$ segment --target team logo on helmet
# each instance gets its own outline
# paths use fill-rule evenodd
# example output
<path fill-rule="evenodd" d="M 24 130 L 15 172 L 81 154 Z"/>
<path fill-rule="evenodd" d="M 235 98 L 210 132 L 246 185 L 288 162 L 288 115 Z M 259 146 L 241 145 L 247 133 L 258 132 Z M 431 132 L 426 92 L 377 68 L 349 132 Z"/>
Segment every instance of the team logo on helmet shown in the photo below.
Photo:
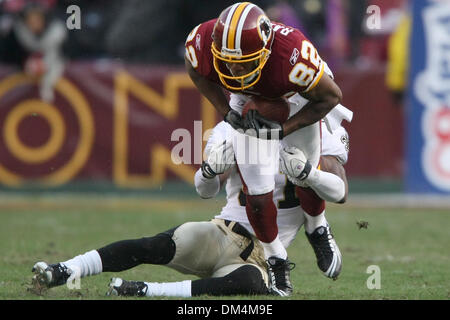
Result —
<path fill-rule="evenodd" d="M 263 15 L 258 18 L 257 28 L 258 32 L 258 33 L 263 41 L 264 45 L 265 46 L 266 46 L 270 38 L 272 31 L 271 23 L 268 17 L 264 15 Z"/>

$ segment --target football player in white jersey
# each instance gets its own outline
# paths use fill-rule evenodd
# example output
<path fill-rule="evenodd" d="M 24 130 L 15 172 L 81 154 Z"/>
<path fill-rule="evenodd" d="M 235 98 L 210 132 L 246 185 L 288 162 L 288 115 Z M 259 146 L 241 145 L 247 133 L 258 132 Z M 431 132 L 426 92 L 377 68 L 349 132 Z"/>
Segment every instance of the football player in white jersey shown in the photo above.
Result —
<path fill-rule="evenodd" d="M 209 221 L 189 222 L 151 237 L 118 241 L 96 250 L 92 250 L 63 262 L 52 264 L 41 262 L 36 263 L 33 268 L 34 275 L 33 280 L 48 287 L 59 286 L 78 277 L 84 277 L 98 274 L 102 272 L 118 272 L 127 270 L 141 264 L 153 264 L 164 265 L 184 273 L 198 276 L 201 279 L 162 283 L 138 281 L 129 281 L 113 277 L 109 287 L 109 293 L 126 296 L 168 296 L 187 297 L 205 294 L 214 295 L 275 294 L 269 289 L 270 283 L 263 248 L 255 236 L 246 215 L 242 185 L 239 174 L 233 164 L 233 155 L 227 143 L 223 143 L 223 135 L 229 125 L 223 122 L 216 126 L 206 148 L 209 153 L 207 164 L 196 173 L 195 181 L 197 192 L 204 198 L 214 197 L 220 189 L 219 175 L 229 169 L 226 185 L 227 203 L 216 217 Z M 304 186 L 308 186 L 321 193 L 331 201 L 338 202 L 345 198 L 346 192 L 345 173 L 341 165 L 347 161 L 348 145 L 348 137 L 344 128 L 340 127 L 332 133 L 324 130 L 322 152 L 324 163 L 334 163 L 334 166 L 324 165 L 319 174 L 313 170 L 309 175 L 321 176 L 309 181 L 308 178 L 299 181 L 294 168 L 280 166 L 292 174 L 291 180 Z M 274 200 L 278 207 L 277 220 L 280 238 L 284 246 L 288 247 L 303 224 L 313 228 L 305 219 L 299 201 L 296 197 L 294 186 L 285 175 L 280 173 L 276 177 Z M 337 277 L 341 268 L 341 260 L 339 251 L 332 238 L 334 252 L 333 265 L 325 271 L 329 277 Z M 299 149 L 279 153 L 289 162 L 306 161 Z M 323 176 L 329 176 L 330 181 L 338 182 L 331 186 L 323 183 Z M 325 172 L 327 166 L 340 169 L 333 168 L 340 177 Z M 213 159 L 225 159 L 225 161 L 217 161 Z"/>

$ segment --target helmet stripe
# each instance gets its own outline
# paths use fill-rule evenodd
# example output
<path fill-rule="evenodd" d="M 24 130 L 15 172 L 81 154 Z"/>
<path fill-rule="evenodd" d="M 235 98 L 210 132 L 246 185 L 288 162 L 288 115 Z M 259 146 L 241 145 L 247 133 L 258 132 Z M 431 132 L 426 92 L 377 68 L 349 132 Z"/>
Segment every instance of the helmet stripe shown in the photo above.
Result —
<path fill-rule="evenodd" d="M 246 7 L 241 17 L 237 28 L 235 46 L 236 49 L 240 49 L 241 47 L 241 43 L 242 31 L 244 23 L 250 10 L 255 6 L 254 4 L 250 4 L 250 5 Z"/>
<path fill-rule="evenodd" d="M 226 47 L 228 34 L 229 26 L 233 15 L 236 9 L 240 4 L 241 3 L 235 3 L 231 8 L 227 16 L 224 27 L 224 31 L 222 37 L 222 46 L 225 47 Z"/>
<path fill-rule="evenodd" d="M 247 5 L 251 4 L 248 2 L 244 2 L 239 4 L 234 13 L 229 26 L 228 35 L 227 48 L 230 49 L 235 49 L 234 45 L 235 45 L 236 32 L 237 26 L 243 11 Z"/>

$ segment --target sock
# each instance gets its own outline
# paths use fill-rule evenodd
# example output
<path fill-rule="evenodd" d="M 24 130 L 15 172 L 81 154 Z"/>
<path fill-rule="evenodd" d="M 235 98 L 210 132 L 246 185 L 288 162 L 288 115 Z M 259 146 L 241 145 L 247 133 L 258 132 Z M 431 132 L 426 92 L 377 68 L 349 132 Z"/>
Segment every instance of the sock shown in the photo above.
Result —
<path fill-rule="evenodd" d="M 325 211 L 322 212 L 322 213 L 316 216 L 312 216 L 307 214 L 307 213 L 304 214 L 306 219 L 305 224 L 305 229 L 308 234 L 309 234 L 313 233 L 315 229 L 321 226 L 325 226 L 327 225 L 327 221 L 325 217 Z"/>
<path fill-rule="evenodd" d="M 280 258 L 284 260 L 286 260 L 287 256 L 287 252 L 281 241 L 277 235 L 275 239 L 271 242 L 270 243 L 266 243 L 261 241 L 261 243 L 264 249 L 265 259 L 266 260 L 270 257 L 274 256 Z"/>
<path fill-rule="evenodd" d="M 335 202 L 339 202 L 344 198 L 345 194 L 345 184 L 343 180 L 338 176 L 334 174 L 327 172 L 322 171 L 315 168 L 312 168 L 310 173 L 305 180 L 311 188 L 315 191 L 318 196 L 326 201 Z"/>
<path fill-rule="evenodd" d="M 176 282 L 161 283 L 151 282 L 145 282 L 148 288 L 146 294 L 147 297 L 157 296 L 176 297 L 191 297 L 191 280 L 184 280 L 186 281 Z"/>
<path fill-rule="evenodd" d="M 84 277 L 102 273 L 102 262 L 99 254 L 96 250 L 93 250 L 77 256 L 71 259 L 60 263 L 76 272 L 79 271 L 79 276 Z"/>

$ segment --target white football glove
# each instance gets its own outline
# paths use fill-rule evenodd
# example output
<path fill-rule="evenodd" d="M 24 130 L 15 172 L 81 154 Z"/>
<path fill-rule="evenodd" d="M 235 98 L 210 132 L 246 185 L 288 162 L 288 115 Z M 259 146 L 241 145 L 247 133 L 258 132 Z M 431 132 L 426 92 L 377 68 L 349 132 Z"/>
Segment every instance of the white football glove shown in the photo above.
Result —
<path fill-rule="evenodd" d="M 219 174 L 223 173 L 232 167 L 235 163 L 234 152 L 232 144 L 232 141 L 228 141 L 224 140 L 224 141 L 211 146 L 209 154 L 208 159 L 202 163 L 202 172 L 204 177 L 208 178 L 212 178 Z"/>
<path fill-rule="evenodd" d="M 280 168 L 283 173 L 287 175 L 289 180 L 293 183 L 300 186 L 307 186 L 304 181 L 308 176 L 310 172 L 312 167 L 303 152 L 299 149 L 295 147 L 287 147 L 280 150 Z"/>

